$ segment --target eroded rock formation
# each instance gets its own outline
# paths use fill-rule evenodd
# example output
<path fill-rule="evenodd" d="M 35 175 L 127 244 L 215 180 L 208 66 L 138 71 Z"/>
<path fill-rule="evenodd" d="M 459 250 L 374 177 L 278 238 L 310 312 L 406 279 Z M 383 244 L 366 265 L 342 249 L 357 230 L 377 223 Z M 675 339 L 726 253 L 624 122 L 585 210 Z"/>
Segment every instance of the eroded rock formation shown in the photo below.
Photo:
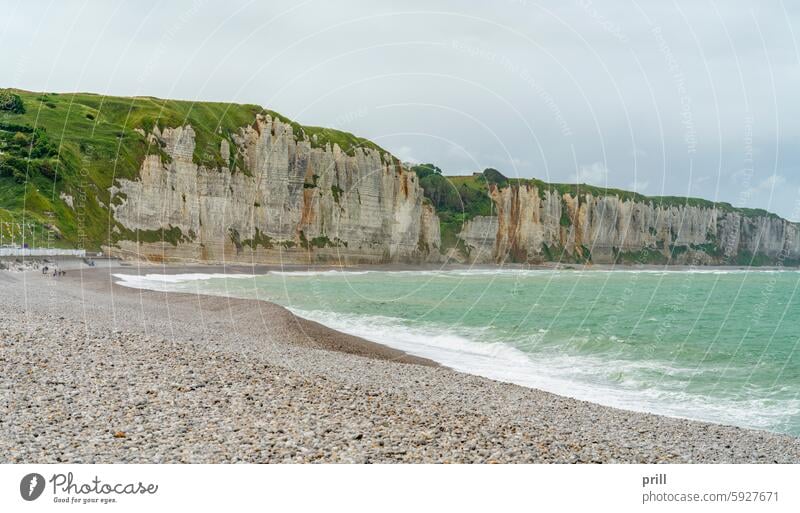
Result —
<path fill-rule="evenodd" d="M 252 124 L 221 138 L 218 166 L 197 165 L 195 131 L 189 125 L 146 133 L 152 147 L 135 180 L 120 179 L 111 191 L 116 245 L 106 248 L 110 253 L 154 260 L 221 262 L 290 263 L 318 262 L 346 264 L 396 262 L 416 263 L 454 260 L 483 263 L 560 261 L 607 263 L 737 264 L 795 264 L 800 261 L 800 231 L 797 226 L 772 214 L 715 206 L 708 202 L 641 200 L 604 195 L 562 193 L 527 183 L 488 185 L 496 216 L 474 216 L 460 229 L 458 246 L 445 251 L 441 247 L 440 223 L 433 206 L 425 199 L 416 174 L 403 168 L 392 156 L 371 148 L 354 148 L 349 155 L 337 145 L 316 146 L 304 135 L 294 134 L 292 125 L 262 113 Z"/>
<path fill-rule="evenodd" d="M 800 230 L 797 225 L 771 214 L 745 214 L 741 211 L 688 204 L 660 204 L 655 201 L 638 202 L 613 196 L 596 197 L 588 193 L 574 196 L 523 184 L 504 187 L 490 186 L 490 193 L 497 213 L 497 217 L 479 216 L 466 222 L 459 236 L 467 248 L 469 260 L 475 262 L 492 262 L 591 261 L 597 263 L 625 262 L 631 263 L 720 264 L 795 264 L 800 258 Z"/>
<path fill-rule="evenodd" d="M 116 231 L 117 246 L 106 248 L 113 253 L 156 260 L 261 262 L 340 262 L 344 263 L 415 262 L 439 259 L 439 222 L 432 207 L 425 202 L 416 175 L 397 165 L 389 155 L 370 148 L 356 148 L 350 156 L 337 146 L 313 147 L 309 139 L 296 137 L 290 125 L 268 115 L 259 115 L 253 124 L 221 141 L 219 153 L 224 164 L 219 167 L 198 166 L 194 161 L 195 133 L 191 126 L 155 130 L 149 136 L 154 151 L 145 158 L 137 180 L 119 180 L 112 192 L 113 217 L 129 232 Z M 168 241 L 160 242 L 166 232 Z"/>

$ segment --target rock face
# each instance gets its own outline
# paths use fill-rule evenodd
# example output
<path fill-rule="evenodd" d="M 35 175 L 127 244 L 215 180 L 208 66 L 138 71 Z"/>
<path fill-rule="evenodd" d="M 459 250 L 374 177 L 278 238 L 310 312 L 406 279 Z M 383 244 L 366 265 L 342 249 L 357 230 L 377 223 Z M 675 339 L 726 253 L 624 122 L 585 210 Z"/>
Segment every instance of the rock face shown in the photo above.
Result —
<path fill-rule="evenodd" d="M 371 148 L 357 149 L 349 156 L 336 145 L 320 148 L 295 135 L 291 125 L 267 115 L 259 115 L 253 124 L 222 140 L 220 147 L 221 167 L 198 166 L 194 161 L 195 133 L 191 126 L 155 130 L 149 136 L 152 145 L 163 151 L 146 156 L 137 180 L 120 180 L 112 190 L 113 218 L 126 229 L 115 232 L 116 246 L 107 248 L 110 253 L 159 260 L 278 263 L 283 262 L 339 262 L 343 263 L 420 262 L 441 259 L 439 221 L 432 207 L 424 199 L 416 175 L 393 162 L 391 157 Z"/>
<path fill-rule="evenodd" d="M 424 196 L 416 174 L 403 168 L 391 156 L 371 148 L 356 148 L 348 155 L 337 145 L 316 148 L 304 135 L 294 135 L 292 125 L 262 113 L 252 123 L 221 139 L 216 167 L 196 164 L 196 133 L 190 125 L 154 131 L 146 135 L 154 151 L 144 158 L 137 180 L 121 179 L 111 190 L 115 245 L 104 248 L 111 254 L 155 260 L 219 262 L 288 263 L 331 263 L 436 262 L 450 259 L 481 263 L 563 261 L 567 262 L 632 263 L 797 265 L 800 261 L 800 230 L 797 225 L 760 211 L 713 207 L 710 203 L 638 201 L 613 196 L 573 195 L 526 184 L 487 187 L 497 215 L 473 217 L 461 227 L 458 246 L 442 252 L 439 217 Z"/>
<path fill-rule="evenodd" d="M 797 225 L 770 214 L 745 214 L 741 211 L 689 205 L 669 205 L 623 200 L 616 196 L 595 197 L 590 194 L 582 194 L 578 197 L 548 190 L 540 191 L 536 186 L 516 185 L 498 188 L 492 184 L 490 191 L 497 217 L 478 216 L 465 223 L 459 235 L 467 249 L 469 261 L 486 263 L 507 261 L 532 263 L 544 261 L 591 261 L 597 263 L 626 262 L 631 263 L 720 264 L 749 264 L 796 265 L 800 259 L 800 230 Z"/>

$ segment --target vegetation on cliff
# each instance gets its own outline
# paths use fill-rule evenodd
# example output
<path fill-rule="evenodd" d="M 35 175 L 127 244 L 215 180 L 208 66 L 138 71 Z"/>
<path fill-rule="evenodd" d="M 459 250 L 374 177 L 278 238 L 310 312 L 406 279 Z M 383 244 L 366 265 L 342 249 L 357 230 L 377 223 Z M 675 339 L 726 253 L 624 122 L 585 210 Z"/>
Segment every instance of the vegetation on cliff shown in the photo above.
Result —
<path fill-rule="evenodd" d="M 466 221 L 480 215 L 493 215 L 493 203 L 486 187 L 487 183 L 482 174 L 476 177 L 464 177 L 444 176 L 439 168 L 432 164 L 419 164 L 411 168 L 418 176 L 425 196 L 433 205 L 440 220 L 440 229 L 443 249 L 454 247 L 460 244 L 457 236 Z"/>
<path fill-rule="evenodd" d="M 614 196 L 623 201 L 637 202 L 659 208 L 698 207 L 727 213 L 732 212 L 748 218 L 761 217 L 780 219 L 777 215 L 761 209 L 737 208 L 728 203 L 688 197 L 662 196 L 648 196 L 625 190 L 582 184 L 548 183 L 538 179 L 508 178 L 495 169 L 489 168 L 480 173 L 464 176 L 446 176 L 435 164 L 422 164 L 411 167 L 419 177 L 427 199 L 432 203 L 441 221 L 442 250 L 457 247 L 465 254 L 469 251 L 458 236 L 466 222 L 478 216 L 494 215 L 494 205 L 491 196 L 492 188 L 503 189 L 509 187 L 528 187 L 536 190 L 543 200 L 549 193 L 561 197 L 567 195 L 578 200 L 579 204 L 585 202 L 588 194 L 594 197 Z M 667 252 L 664 248 L 644 248 L 635 252 L 616 251 L 615 260 L 620 263 L 645 263 L 660 264 L 667 263 L 675 256 L 690 250 L 702 252 L 717 259 L 721 259 L 721 250 L 713 239 L 706 244 L 689 246 L 670 245 Z M 589 248 L 583 246 L 569 255 L 562 249 L 543 245 L 542 255 L 545 260 L 563 260 L 581 262 L 591 259 Z M 773 260 L 760 255 L 749 255 L 745 252 L 736 256 L 734 263 L 738 265 L 767 265 Z M 573 223 L 566 202 L 561 199 L 561 214 L 558 225 L 568 231 Z"/>
<path fill-rule="evenodd" d="M 615 196 L 622 200 L 654 205 L 662 208 L 691 206 L 713 209 L 723 212 L 735 212 L 747 217 L 765 216 L 779 218 L 776 214 L 761 209 L 739 208 L 725 202 L 715 202 L 701 198 L 670 196 L 649 196 L 626 190 L 602 187 L 585 184 L 550 183 L 534 178 L 508 178 L 494 168 L 487 168 L 481 173 L 465 176 L 455 176 L 443 175 L 441 170 L 433 164 L 421 164 L 411 168 L 420 176 L 420 182 L 425 188 L 425 195 L 432 201 L 438 212 L 461 212 L 469 219 L 477 215 L 490 215 L 491 206 L 478 197 L 489 198 L 489 190 L 490 184 L 499 188 L 525 186 L 534 187 L 538 190 L 540 197 L 544 198 L 547 192 L 553 192 L 561 196 L 568 194 L 574 198 L 583 198 L 588 194 L 594 197 Z M 436 180 L 425 181 L 426 175 Z"/>
<path fill-rule="evenodd" d="M 325 128 L 303 126 L 277 113 L 255 105 L 167 100 L 150 97 L 113 97 L 84 93 L 64 94 L 0 90 L 0 223 L 24 223 L 42 232 L 46 227 L 55 246 L 95 249 L 120 239 L 177 244 L 192 239 L 193 233 L 184 234 L 176 227 L 166 226 L 159 230 L 132 230 L 118 223 L 112 214 L 111 206 L 120 202 L 120 196 L 111 196 L 119 179 L 136 180 L 146 154 L 160 154 L 164 160 L 170 158 L 156 139 L 147 136 L 156 129 L 191 125 L 195 133 L 194 163 L 209 168 L 223 168 L 249 173 L 237 154 L 233 138 L 242 128 L 253 124 L 258 115 L 269 115 L 291 126 L 296 140 L 307 140 L 312 147 L 336 146 L 352 156 L 360 148 L 376 149 L 398 166 L 398 161 L 372 142 L 349 133 Z M 715 203 L 704 199 L 663 196 L 650 197 L 628 191 L 581 184 L 547 183 L 538 179 L 509 178 L 493 168 L 467 176 L 447 176 L 434 164 L 421 164 L 410 167 L 417 175 L 425 197 L 434 207 L 440 221 L 442 252 L 454 247 L 469 252 L 458 235 L 465 223 L 479 216 L 496 215 L 491 191 L 511 187 L 535 188 L 542 198 L 549 193 L 568 194 L 582 203 L 590 193 L 594 197 L 611 196 L 661 207 L 700 207 L 752 217 L 762 216 L 777 219 L 777 215 L 758 209 L 735 208 L 728 203 Z M 662 253 L 644 247 L 641 254 L 618 254 L 619 261 L 660 261 Z M 252 239 L 238 241 L 245 246 L 269 248 L 276 242 L 259 233 Z M 309 248 L 338 245 L 338 241 L 316 238 L 304 242 Z M 566 202 L 562 202 L 560 226 L 568 231 L 573 222 L 566 208 Z M 337 204 L 346 192 L 336 183 L 330 189 Z M 688 248 L 714 255 L 720 250 L 711 241 L 708 247 Z M 233 150 L 227 160 L 220 149 L 224 139 Z M 318 188 L 318 176 L 313 175 L 303 187 Z M 559 248 L 543 248 L 545 256 Z M 588 248 L 580 253 L 588 259 Z"/>
<path fill-rule="evenodd" d="M 324 128 L 303 126 L 279 114 L 256 105 L 166 100 L 150 97 L 115 97 L 84 93 L 39 93 L 8 89 L 0 91 L 0 222 L 24 223 L 41 232 L 46 227 L 55 227 L 51 243 L 56 246 L 95 249 L 120 237 L 141 236 L 139 240 L 175 242 L 174 231 L 169 227 L 163 232 L 146 233 L 128 230 L 114 220 L 109 208 L 112 198 L 109 190 L 120 178 L 135 179 L 146 155 L 159 153 L 166 159 L 162 148 L 145 137 L 152 129 L 192 125 L 196 135 L 196 146 L 193 158 L 197 164 L 209 167 L 236 166 L 235 155 L 226 163 L 219 150 L 222 140 L 227 138 L 233 147 L 231 136 L 242 127 L 253 124 L 257 114 L 266 114 L 290 124 L 297 139 L 308 139 L 313 148 L 336 144 L 350 155 L 362 147 L 384 151 L 372 142 L 345 132 Z"/>

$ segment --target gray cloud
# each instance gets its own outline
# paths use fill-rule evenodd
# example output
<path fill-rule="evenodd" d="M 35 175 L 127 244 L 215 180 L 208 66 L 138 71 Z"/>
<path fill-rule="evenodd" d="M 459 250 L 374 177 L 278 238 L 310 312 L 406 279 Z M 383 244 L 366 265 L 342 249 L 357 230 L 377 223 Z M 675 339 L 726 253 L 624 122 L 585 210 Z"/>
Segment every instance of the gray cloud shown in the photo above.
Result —
<path fill-rule="evenodd" d="M 207 0 L 162 3 L 106 1 L 44 2 L 4 1 L 0 32 L 2 85 L 37 90 L 68 91 L 259 103 L 307 124 L 333 126 L 365 136 L 402 156 L 436 163 L 451 175 L 493 166 L 512 176 L 534 176 L 553 181 L 602 178 L 611 187 L 636 187 L 645 194 L 692 195 L 772 210 L 792 219 L 800 219 L 800 116 L 796 91 L 800 82 L 800 54 L 794 33 L 800 33 L 800 8 L 787 2 L 622 0 L 467 2 L 462 1 L 214 2 Z"/>

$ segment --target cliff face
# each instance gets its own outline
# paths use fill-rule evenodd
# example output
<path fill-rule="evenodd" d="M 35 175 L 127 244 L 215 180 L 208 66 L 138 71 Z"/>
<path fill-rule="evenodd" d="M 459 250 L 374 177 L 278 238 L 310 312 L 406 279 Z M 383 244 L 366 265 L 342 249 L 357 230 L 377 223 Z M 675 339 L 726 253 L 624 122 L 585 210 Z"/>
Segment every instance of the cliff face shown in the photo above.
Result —
<path fill-rule="evenodd" d="M 800 259 L 800 232 L 797 225 L 770 214 L 762 215 L 704 205 L 623 199 L 616 195 L 573 194 L 529 184 L 488 185 L 486 191 L 493 203 L 495 216 L 473 216 L 458 233 L 461 244 L 442 255 L 439 217 L 424 196 L 417 175 L 393 162 L 391 157 L 371 148 L 355 148 L 349 156 L 336 145 L 315 148 L 307 138 L 296 138 L 292 126 L 268 115 L 257 115 L 255 122 L 220 140 L 220 167 L 196 164 L 196 133 L 190 125 L 145 134 L 154 151 L 145 157 L 136 180 L 121 179 L 110 189 L 114 221 L 116 244 L 105 249 L 115 255 L 153 260 L 278 263 L 283 262 L 327 262 L 331 263 L 430 262 L 451 259 L 480 263 L 506 262 L 533 263 L 548 261 L 610 263 L 733 264 L 796 264 Z"/>
<path fill-rule="evenodd" d="M 476 216 L 465 222 L 458 236 L 462 244 L 442 255 L 439 217 L 424 195 L 415 172 L 407 171 L 374 148 L 362 148 L 347 154 L 337 146 L 313 147 L 310 140 L 296 138 L 292 126 L 268 115 L 258 115 L 254 123 L 221 140 L 219 155 L 228 164 L 215 167 L 195 163 L 196 133 L 190 125 L 145 134 L 155 151 L 146 156 L 136 179 L 120 179 L 110 190 L 114 220 L 125 229 L 115 228 L 115 245 L 104 248 L 112 254 L 152 260 L 273 263 L 286 262 L 372 263 L 389 262 L 437 262 L 447 258 L 478 263 L 560 261 L 565 262 L 707 264 L 796 264 L 800 259 L 800 231 L 797 225 L 771 215 L 746 215 L 739 211 L 687 204 L 670 204 L 622 199 L 615 195 L 572 194 L 528 184 L 489 185 L 486 191 L 493 203 L 496 216 Z"/>
<path fill-rule="evenodd" d="M 259 262 L 339 262 L 343 263 L 418 262 L 440 259 L 439 221 L 432 207 L 424 201 L 416 174 L 403 169 L 374 148 L 354 149 L 352 155 L 345 154 L 337 145 L 314 148 L 308 139 L 297 139 L 290 125 L 268 115 L 258 115 L 254 123 L 222 140 L 219 151 L 224 166 L 208 167 L 194 163 L 195 133 L 191 126 L 164 129 L 148 135 L 152 147 L 162 151 L 146 156 L 136 180 L 120 179 L 111 191 L 113 218 L 128 231 L 116 229 L 116 245 L 104 249 L 115 254 L 159 260 L 185 260 Z M 165 233 L 169 242 L 160 241 Z"/>
<path fill-rule="evenodd" d="M 502 187 L 490 186 L 489 191 L 498 216 L 478 216 L 465 223 L 459 237 L 467 248 L 468 260 L 475 262 L 492 262 L 591 261 L 597 263 L 627 262 L 632 263 L 716 264 L 777 264 L 796 265 L 800 258 L 800 231 L 797 225 L 770 214 L 746 215 L 739 211 L 688 205 L 668 205 L 622 199 L 616 196 L 596 197 L 589 193 L 578 196 L 524 184 Z"/>
<path fill-rule="evenodd" d="M 649 198 L 628 192 L 581 185 L 545 183 L 535 179 L 509 179 L 493 168 L 470 176 L 446 176 L 430 163 L 405 170 L 396 159 L 370 141 L 342 131 L 300 125 L 258 105 L 182 101 L 143 97 L 127 98 L 81 93 L 62 94 L 3 90 L 22 106 L 0 114 L 0 222 L 20 226 L 56 247 L 106 251 L 111 254 L 155 260 L 274 263 L 350 263 L 467 261 L 532 263 L 541 261 L 785 265 L 800 265 L 799 226 L 761 210 L 740 209 L 697 199 Z M 13 242 L 23 243 L 19 229 L 11 233 Z"/>

